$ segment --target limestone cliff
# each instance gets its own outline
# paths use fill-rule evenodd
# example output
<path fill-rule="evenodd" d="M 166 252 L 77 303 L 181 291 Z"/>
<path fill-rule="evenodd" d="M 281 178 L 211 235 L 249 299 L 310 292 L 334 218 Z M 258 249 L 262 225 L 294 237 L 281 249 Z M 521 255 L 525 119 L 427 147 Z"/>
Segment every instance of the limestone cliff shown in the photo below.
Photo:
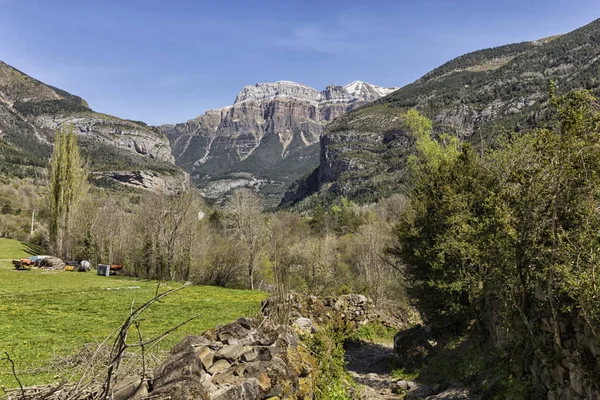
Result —
<path fill-rule="evenodd" d="M 60 89 L 45 84 L 0 61 L 0 172 L 22 176 L 36 173 L 36 169 L 45 168 L 51 153 L 54 133 L 64 125 L 73 125 L 83 154 L 88 158 L 93 172 L 104 171 L 122 171 L 126 176 L 128 171 L 138 171 L 138 178 L 148 178 L 148 181 L 140 183 L 139 187 L 150 189 L 162 187 L 170 193 L 172 188 L 181 188 L 187 184 L 186 174 L 174 165 L 174 161 L 167 138 L 160 131 L 141 122 L 126 120 L 92 111 L 85 100 Z M 157 181 L 170 182 L 161 186 L 156 184 Z"/>
<path fill-rule="evenodd" d="M 159 126 L 169 139 L 172 151 L 178 165 L 186 169 L 207 197 L 220 198 L 234 187 L 245 186 L 254 187 L 271 200 L 271 204 L 278 202 L 283 192 L 291 182 L 310 172 L 318 165 L 319 153 L 318 142 L 326 124 L 349 111 L 392 92 L 395 88 L 384 88 L 357 81 L 345 86 L 330 85 L 321 91 L 302 84 L 286 81 L 261 83 L 243 88 L 237 96 L 233 105 L 210 111 L 194 119 L 180 124 Z"/>

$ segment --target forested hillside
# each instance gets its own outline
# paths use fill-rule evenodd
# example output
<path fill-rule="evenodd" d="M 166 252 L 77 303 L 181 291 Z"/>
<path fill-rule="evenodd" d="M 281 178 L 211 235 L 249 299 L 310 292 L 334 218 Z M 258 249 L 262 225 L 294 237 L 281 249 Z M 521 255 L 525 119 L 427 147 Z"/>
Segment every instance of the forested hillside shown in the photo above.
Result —
<path fill-rule="evenodd" d="M 402 122 L 402 112 L 408 108 L 414 107 L 432 120 L 436 134 L 450 133 L 472 143 L 479 149 L 494 146 L 497 136 L 503 132 L 524 132 L 534 127 L 552 125 L 549 108 L 549 81 L 554 79 L 559 95 L 581 87 L 597 93 L 600 82 L 600 19 L 567 34 L 535 41 L 509 45 L 479 51 L 461 56 L 433 70 L 418 80 L 371 104 L 354 111 L 335 120 L 322 135 L 318 185 L 310 189 L 320 192 L 305 202 L 305 207 L 342 195 L 363 202 L 370 202 L 405 188 L 403 163 L 406 157 L 406 128 Z M 305 197 L 306 191 L 300 195 L 288 194 L 284 206 L 296 203 Z M 368 190 L 364 189 L 365 175 L 371 179 Z"/>

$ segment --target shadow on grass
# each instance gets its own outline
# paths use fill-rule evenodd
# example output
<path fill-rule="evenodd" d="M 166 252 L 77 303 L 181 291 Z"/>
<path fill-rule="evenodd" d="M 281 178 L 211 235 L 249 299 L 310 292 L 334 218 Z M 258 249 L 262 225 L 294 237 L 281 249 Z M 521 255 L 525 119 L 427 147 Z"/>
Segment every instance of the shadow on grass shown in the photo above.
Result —
<path fill-rule="evenodd" d="M 41 255 L 45 255 L 46 253 L 46 249 L 38 245 L 29 243 L 23 243 L 24 247 L 23 250 L 28 254 L 33 255 L 31 256 Z"/>

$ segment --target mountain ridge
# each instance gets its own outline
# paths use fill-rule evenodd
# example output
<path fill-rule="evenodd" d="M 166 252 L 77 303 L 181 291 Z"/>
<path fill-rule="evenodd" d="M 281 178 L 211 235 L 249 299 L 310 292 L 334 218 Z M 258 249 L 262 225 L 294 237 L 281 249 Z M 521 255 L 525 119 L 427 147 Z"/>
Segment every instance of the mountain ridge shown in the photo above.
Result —
<path fill-rule="evenodd" d="M 286 194 L 281 206 L 311 207 L 339 196 L 345 196 L 360 202 L 368 203 L 402 190 L 409 142 L 402 120 L 402 115 L 408 108 L 415 108 L 433 121 L 435 134 L 451 133 L 478 146 L 492 146 L 498 133 L 526 131 L 536 126 L 548 126 L 551 122 L 552 112 L 549 106 L 549 81 L 555 81 L 560 94 L 575 89 L 584 88 L 596 93 L 600 92 L 600 18 L 569 33 L 533 41 L 505 45 L 464 54 L 449 61 L 432 70 L 419 79 L 369 104 L 354 110 L 330 123 L 321 136 L 320 145 L 320 163 L 317 171 L 303 182 L 297 182 Z"/>
<path fill-rule="evenodd" d="M 186 173 L 174 165 L 168 141 L 161 132 L 138 121 L 127 120 L 105 114 L 94 112 L 83 98 L 46 84 L 5 63 L 0 60 L 0 172 L 11 175 L 24 176 L 39 175 L 41 169 L 45 169 L 51 154 L 54 133 L 66 125 L 72 125 L 83 153 L 90 163 L 94 182 L 99 185 L 123 183 L 126 176 L 135 176 L 128 185 L 141 188 L 163 189 L 167 192 L 175 192 L 185 189 L 187 182 Z M 141 177 L 151 180 L 146 182 Z"/>
<path fill-rule="evenodd" d="M 318 165 L 318 142 L 325 125 L 337 117 L 378 98 L 385 93 L 390 93 L 397 88 L 384 88 L 356 80 L 345 86 L 328 85 L 322 91 L 301 83 L 290 81 L 278 81 L 269 83 L 262 82 L 242 87 L 232 105 L 207 111 L 203 114 L 184 123 L 160 125 L 159 129 L 169 138 L 172 152 L 177 164 L 187 171 L 206 197 L 219 200 L 233 189 L 242 186 L 251 187 L 265 196 L 271 205 L 278 203 L 285 190 L 291 183 L 312 170 Z"/>

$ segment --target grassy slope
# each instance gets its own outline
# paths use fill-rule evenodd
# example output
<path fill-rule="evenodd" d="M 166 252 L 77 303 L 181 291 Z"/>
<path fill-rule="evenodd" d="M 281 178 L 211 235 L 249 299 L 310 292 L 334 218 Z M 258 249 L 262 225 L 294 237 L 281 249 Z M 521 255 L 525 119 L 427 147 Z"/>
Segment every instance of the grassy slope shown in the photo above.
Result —
<path fill-rule="evenodd" d="M 0 239 L 0 353 L 8 352 L 15 362 L 24 385 L 40 384 L 54 381 L 56 372 L 42 369 L 56 356 L 72 354 L 84 344 L 101 342 L 123 322 L 129 312 L 132 302 L 138 305 L 153 297 L 156 289 L 156 282 L 120 277 L 103 277 L 90 273 L 30 271 L 14 271 L 8 259 L 28 256 L 26 245 L 7 239 Z M 143 316 L 142 329 L 145 338 L 154 336 L 192 316 L 201 313 L 201 317 L 167 337 L 154 351 L 169 349 L 186 335 L 196 335 L 209 328 L 258 311 L 260 301 L 265 297 L 265 293 L 200 286 L 190 286 L 155 305 Z M 0 385 L 13 388 L 17 384 L 11 375 L 8 363 L 0 363 Z M 106 290 L 108 288 L 129 287 L 138 285 L 141 289 Z M 174 283 L 168 283 L 163 287 L 179 287 Z"/>

